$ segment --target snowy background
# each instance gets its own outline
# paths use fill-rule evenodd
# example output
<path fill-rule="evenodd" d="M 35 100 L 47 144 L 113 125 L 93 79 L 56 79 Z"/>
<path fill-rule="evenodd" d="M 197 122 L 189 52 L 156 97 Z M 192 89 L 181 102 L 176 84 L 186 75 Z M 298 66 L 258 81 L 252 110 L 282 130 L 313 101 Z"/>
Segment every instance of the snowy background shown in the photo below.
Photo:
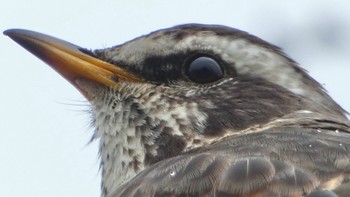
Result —
<path fill-rule="evenodd" d="M 350 82 L 350 1 L 297 0 L 288 2 L 279 0 L 232 1 L 148 0 L 133 1 L 105 0 L 64 0 L 56 1 L 34 0 L 17 0 L 9 1 L 1 0 L 0 15 L 0 31 L 12 28 L 23 28 L 37 31 L 58 37 L 84 47 L 93 49 L 116 45 L 138 36 L 158 29 L 189 22 L 221 24 L 238 28 L 247 31 L 283 48 L 294 59 L 310 72 L 312 76 L 324 85 L 334 99 L 350 112 L 350 95 L 348 86 Z M 83 96 L 66 81 L 49 67 L 5 36 L 0 36 L 0 139 L 0 197 L 17 197 L 21 196 L 36 197 L 44 196 L 48 197 L 96 197 L 100 195 L 100 180 L 97 143 L 87 144 L 93 131 L 89 127 L 89 115 L 84 112 L 88 107 Z"/>

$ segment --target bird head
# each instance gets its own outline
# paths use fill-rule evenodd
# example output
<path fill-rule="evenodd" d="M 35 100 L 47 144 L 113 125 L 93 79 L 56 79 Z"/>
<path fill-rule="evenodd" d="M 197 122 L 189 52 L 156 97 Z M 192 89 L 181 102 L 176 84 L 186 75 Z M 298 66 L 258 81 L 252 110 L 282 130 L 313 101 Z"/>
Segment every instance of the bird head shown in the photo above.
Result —
<path fill-rule="evenodd" d="M 213 25 L 190 24 L 159 30 L 114 47 L 91 51 L 56 38 L 31 31 L 14 29 L 4 32 L 18 43 L 51 66 L 78 89 L 92 105 L 93 122 L 96 129 L 93 137 L 100 139 L 101 162 L 103 177 L 103 187 L 106 193 L 131 178 L 146 167 L 164 159 L 214 143 L 229 136 L 260 131 L 270 127 L 299 126 L 319 127 L 318 121 L 327 119 L 331 123 L 334 119 L 346 121 L 344 110 L 329 97 L 323 88 L 292 60 L 283 53 L 279 48 L 243 31 L 223 26 Z"/>

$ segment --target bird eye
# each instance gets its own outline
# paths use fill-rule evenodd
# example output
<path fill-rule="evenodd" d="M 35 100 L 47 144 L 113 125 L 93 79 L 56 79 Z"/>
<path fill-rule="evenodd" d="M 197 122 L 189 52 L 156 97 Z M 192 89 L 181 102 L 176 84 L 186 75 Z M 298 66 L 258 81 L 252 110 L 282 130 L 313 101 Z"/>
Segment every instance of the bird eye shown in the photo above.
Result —
<path fill-rule="evenodd" d="M 212 58 L 203 56 L 195 59 L 191 62 L 188 65 L 186 72 L 186 73 L 191 81 L 198 83 L 208 83 L 213 82 L 222 78 L 223 76 L 223 72 L 221 67 L 217 61 Z"/>

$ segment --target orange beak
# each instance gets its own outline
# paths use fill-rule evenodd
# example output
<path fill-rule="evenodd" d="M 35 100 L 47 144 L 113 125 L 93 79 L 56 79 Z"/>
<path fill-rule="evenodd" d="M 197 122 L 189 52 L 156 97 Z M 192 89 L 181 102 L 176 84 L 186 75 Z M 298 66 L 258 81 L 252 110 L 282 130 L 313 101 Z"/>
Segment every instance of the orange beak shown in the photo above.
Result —
<path fill-rule="evenodd" d="M 8 36 L 20 45 L 39 58 L 48 64 L 82 92 L 82 94 L 89 99 L 89 97 L 86 92 L 79 87 L 77 83 L 77 79 L 87 79 L 104 85 L 108 87 L 118 87 L 118 81 L 141 82 L 140 78 L 125 70 L 117 66 L 101 60 L 82 52 L 83 48 L 57 38 L 43 34 L 27 30 L 17 29 L 11 29 L 4 32 L 4 34 Z"/>

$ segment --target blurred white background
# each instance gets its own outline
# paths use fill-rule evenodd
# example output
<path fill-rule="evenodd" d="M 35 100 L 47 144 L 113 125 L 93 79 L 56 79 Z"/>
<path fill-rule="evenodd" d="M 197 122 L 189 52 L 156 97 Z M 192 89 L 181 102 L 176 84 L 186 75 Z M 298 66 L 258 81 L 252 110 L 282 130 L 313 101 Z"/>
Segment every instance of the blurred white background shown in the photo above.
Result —
<path fill-rule="evenodd" d="M 275 0 L 228 1 L 154 0 L 125 1 L 113 0 L 62 0 L 58 1 L 30 0 L 2 1 L 0 11 L 0 31 L 12 28 L 23 28 L 37 31 L 67 40 L 83 47 L 95 49 L 120 44 L 128 40 L 151 31 L 179 24 L 192 22 L 221 24 L 238 28 L 247 31 L 283 48 L 291 57 L 297 61 L 315 77 L 345 109 L 350 110 L 350 95 L 348 85 L 350 81 L 350 1 L 331 0 L 327 1 L 315 0 L 306 1 L 298 0 L 288 2 Z M 89 127 L 90 116 L 85 111 L 88 107 L 83 96 L 53 70 L 5 36 L 0 36 L 0 139 L 0 197 L 36 196 L 67 197 L 96 197 L 100 195 L 100 180 L 97 143 L 87 144 L 93 132 Z"/>

